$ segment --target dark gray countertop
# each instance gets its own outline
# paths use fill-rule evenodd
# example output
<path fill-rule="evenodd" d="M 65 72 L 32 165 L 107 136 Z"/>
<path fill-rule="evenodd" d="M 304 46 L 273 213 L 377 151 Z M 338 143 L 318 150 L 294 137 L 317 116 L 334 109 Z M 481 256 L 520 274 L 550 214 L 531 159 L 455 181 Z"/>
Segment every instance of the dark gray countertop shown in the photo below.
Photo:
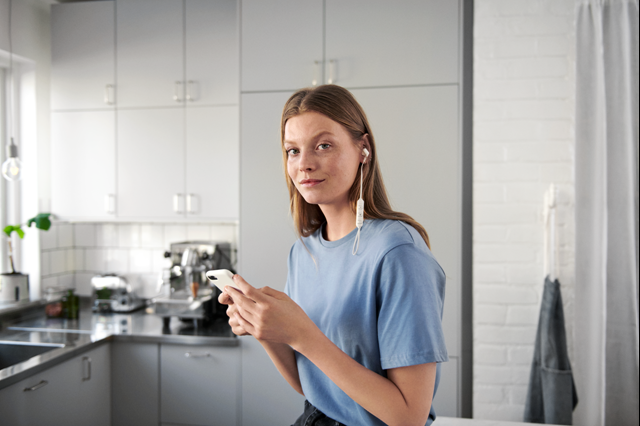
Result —
<path fill-rule="evenodd" d="M 56 318 L 46 318 L 44 311 L 44 304 L 36 302 L 23 305 L 25 315 L 16 317 L 16 310 L 11 308 L 12 320 L 3 322 L 0 334 L 0 344 L 7 345 L 34 344 L 41 346 L 53 346 L 54 349 L 15 365 L 0 370 L 0 389 L 8 386 L 106 342 L 117 341 L 216 346 L 237 346 L 240 342 L 231 331 L 226 318 L 219 318 L 206 327 L 198 326 L 192 321 L 183 321 L 175 317 L 171 318 L 168 327 L 164 327 L 163 318 L 149 313 L 144 309 L 124 314 L 100 314 L 91 312 L 91 300 L 81 300 L 81 308 L 78 320 L 71 320 Z"/>

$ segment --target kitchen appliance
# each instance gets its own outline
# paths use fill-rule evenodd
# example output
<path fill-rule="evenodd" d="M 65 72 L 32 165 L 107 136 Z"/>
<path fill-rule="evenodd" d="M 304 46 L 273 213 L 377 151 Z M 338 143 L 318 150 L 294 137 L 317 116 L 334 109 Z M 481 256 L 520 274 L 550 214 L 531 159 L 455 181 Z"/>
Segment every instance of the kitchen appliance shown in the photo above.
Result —
<path fill-rule="evenodd" d="M 184 321 L 192 322 L 196 326 L 200 323 L 205 325 L 220 317 L 226 317 L 226 306 L 219 303 L 218 298 L 220 291 L 207 280 L 204 272 L 214 269 L 228 269 L 233 271 L 232 264 L 232 251 L 231 244 L 227 242 L 209 241 L 189 241 L 170 244 L 170 251 L 165 252 L 166 265 L 162 272 L 159 288 L 159 296 L 152 299 L 152 310 L 155 314 L 165 318 L 165 326 L 169 322 L 171 317 L 177 317 Z"/>
<path fill-rule="evenodd" d="M 29 299 L 29 276 L 21 273 L 2 273 L 0 276 L 0 301 L 7 302 L 15 302 Z"/>
<path fill-rule="evenodd" d="M 138 297 L 130 285 L 125 278 L 114 274 L 96 275 L 91 280 L 94 301 L 92 309 L 94 312 L 105 313 L 125 313 L 132 312 L 146 306 L 146 302 Z"/>

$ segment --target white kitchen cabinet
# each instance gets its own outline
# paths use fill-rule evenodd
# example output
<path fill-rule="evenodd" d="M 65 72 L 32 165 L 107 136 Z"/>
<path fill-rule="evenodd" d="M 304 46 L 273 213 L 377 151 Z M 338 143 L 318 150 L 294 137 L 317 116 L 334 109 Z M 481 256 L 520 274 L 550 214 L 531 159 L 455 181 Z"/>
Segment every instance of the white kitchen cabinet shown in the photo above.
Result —
<path fill-rule="evenodd" d="M 240 349 L 236 347 L 216 347 L 161 344 L 160 353 L 161 388 L 160 393 L 160 419 L 163 424 L 175 423 L 176 424 L 208 426 L 229 426 L 238 425 L 240 406 Z"/>
<path fill-rule="evenodd" d="M 184 184 L 185 163 L 184 140 L 184 108 L 168 108 L 166 109 L 135 109 L 118 111 L 117 155 L 118 197 L 118 216 L 124 218 L 160 218 L 183 217 L 185 209 Z"/>
<path fill-rule="evenodd" d="M 238 216 L 239 159 L 238 154 L 238 106 L 221 106 L 198 108 L 135 109 L 118 111 L 117 165 L 118 187 L 118 217 L 126 219 L 171 219 L 182 218 L 214 220 L 236 220 Z"/>
<path fill-rule="evenodd" d="M 238 29 L 238 0 L 186 0 L 185 6 L 185 97 L 187 106 L 216 105 L 237 105 L 239 100 L 239 52 Z"/>
<path fill-rule="evenodd" d="M 79 218 L 98 220 L 109 220 L 114 218 L 116 210 L 115 119 L 115 111 L 67 111 L 51 113 L 51 182 L 52 200 L 51 209 L 59 219 L 72 220 Z"/>
<path fill-rule="evenodd" d="M 0 411 L 2 415 L 2 424 L 17 426 L 43 425 L 60 426 L 86 425 L 87 419 L 91 419 L 91 424 L 97 426 L 111 426 L 110 407 L 111 403 L 109 346 L 105 344 L 94 349 L 23 380 L 0 391 Z"/>
<path fill-rule="evenodd" d="M 239 108 L 235 106 L 218 106 L 220 107 L 188 108 L 186 112 L 186 154 L 185 211 L 188 218 L 227 220 L 237 220 L 239 212 Z"/>
<path fill-rule="evenodd" d="M 314 79 L 319 85 L 323 80 L 323 66 L 323 0 L 298 1 L 292 0 L 265 1 L 261 0 L 243 0 L 241 21 L 242 37 L 242 92 L 258 91 L 291 90 L 312 85 Z"/>
<path fill-rule="evenodd" d="M 459 19 L 458 1 L 449 0 L 403 0 L 391 2 L 387 0 L 325 0 L 325 65 L 326 69 L 325 80 L 348 88 L 398 86 L 458 83 Z"/>
<path fill-rule="evenodd" d="M 181 105 L 214 105 L 237 104 L 239 79 L 237 19 L 237 0 L 118 0 L 117 15 L 117 47 L 118 104 L 119 108 L 166 107 Z"/>
<path fill-rule="evenodd" d="M 106 109 L 113 110 L 115 102 L 115 1 L 95 1 L 76 4 L 53 4 L 51 11 L 52 42 L 51 49 L 51 110 Z"/>
<path fill-rule="evenodd" d="M 458 81 L 459 17 L 458 1 L 447 0 L 405 0 L 393 2 L 382 0 L 320 0 L 305 2 L 288 1 L 268 2 L 257 0 L 245 0 L 242 4 L 242 92 L 285 90 L 292 90 L 317 84 L 334 83 L 348 88 L 400 86 L 453 83 Z"/>
<path fill-rule="evenodd" d="M 118 99 L 118 108 L 180 105 L 183 100 L 184 60 L 184 40 L 183 1 L 169 0 L 118 0 L 116 12 Z"/>
<path fill-rule="evenodd" d="M 112 373 L 111 377 L 112 395 L 111 415 L 113 425 L 124 426 L 157 426 L 159 422 L 159 390 L 160 386 L 159 365 L 159 347 L 158 343 L 112 342 L 111 347 Z"/>

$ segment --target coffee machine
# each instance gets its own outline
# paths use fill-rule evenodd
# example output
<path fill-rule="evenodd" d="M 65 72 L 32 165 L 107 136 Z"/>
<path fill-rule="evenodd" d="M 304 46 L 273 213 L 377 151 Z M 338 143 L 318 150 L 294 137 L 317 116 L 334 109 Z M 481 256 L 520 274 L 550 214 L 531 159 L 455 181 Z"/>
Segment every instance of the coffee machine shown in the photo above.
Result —
<path fill-rule="evenodd" d="M 205 275 L 206 271 L 214 269 L 227 269 L 235 273 L 232 258 L 234 254 L 230 242 L 208 241 L 189 241 L 172 243 L 169 251 L 164 253 L 165 262 L 158 290 L 159 296 L 154 299 L 154 313 L 163 317 L 168 320 L 173 316 L 177 317 L 184 321 L 201 320 L 205 323 L 221 317 L 226 317 L 226 307 L 218 302 L 219 290 L 210 284 Z"/>

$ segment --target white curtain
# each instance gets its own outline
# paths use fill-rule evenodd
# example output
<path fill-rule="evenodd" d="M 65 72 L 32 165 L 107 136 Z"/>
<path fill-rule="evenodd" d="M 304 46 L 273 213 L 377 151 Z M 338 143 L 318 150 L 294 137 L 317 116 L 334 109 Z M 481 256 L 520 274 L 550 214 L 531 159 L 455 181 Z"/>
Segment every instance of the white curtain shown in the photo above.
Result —
<path fill-rule="evenodd" d="M 575 376 L 579 401 L 574 416 L 574 425 L 638 425 L 638 374 L 638 85 L 638 0 L 577 0 L 576 48 L 576 241 L 575 340 Z"/>

